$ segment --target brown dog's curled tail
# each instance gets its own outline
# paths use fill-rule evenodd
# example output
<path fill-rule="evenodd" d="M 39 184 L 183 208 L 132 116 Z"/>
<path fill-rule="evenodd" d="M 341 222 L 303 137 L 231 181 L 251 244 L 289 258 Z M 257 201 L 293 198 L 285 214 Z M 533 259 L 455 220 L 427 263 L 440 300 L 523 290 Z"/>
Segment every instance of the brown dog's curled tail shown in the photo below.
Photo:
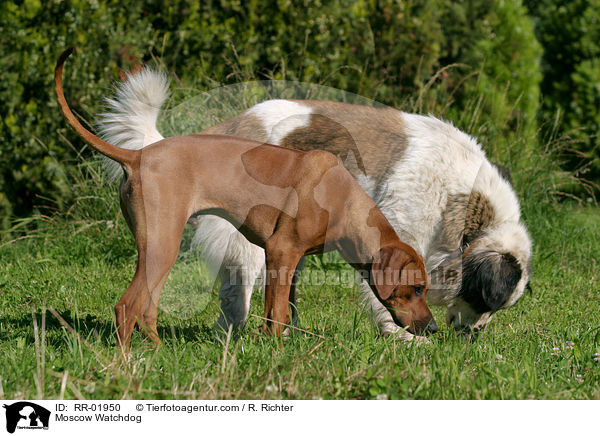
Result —
<path fill-rule="evenodd" d="M 62 81 L 62 71 L 64 62 L 73 53 L 73 46 L 63 52 L 59 58 L 56 65 L 54 78 L 55 82 L 55 90 L 57 98 L 63 114 L 68 122 L 84 141 L 85 141 L 101 153 L 108 157 L 117 161 L 127 167 L 131 167 L 138 157 L 138 151 L 134 150 L 129 150 L 117 147 L 103 140 L 86 129 L 77 119 L 70 109 L 66 101 L 63 90 Z"/>

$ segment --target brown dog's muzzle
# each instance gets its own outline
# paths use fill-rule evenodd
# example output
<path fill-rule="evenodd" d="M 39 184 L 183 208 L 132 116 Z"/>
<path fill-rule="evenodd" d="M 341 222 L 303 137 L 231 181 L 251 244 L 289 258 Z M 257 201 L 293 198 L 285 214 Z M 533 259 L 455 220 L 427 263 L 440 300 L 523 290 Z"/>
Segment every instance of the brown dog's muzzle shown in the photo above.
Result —
<path fill-rule="evenodd" d="M 415 330 L 411 332 L 418 335 L 427 334 L 432 334 L 437 332 L 438 328 L 437 324 L 433 316 L 426 322 L 418 321 L 413 322 L 410 330 Z"/>
<path fill-rule="evenodd" d="M 438 326 L 432 314 L 430 313 L 429 317 L 425 317 L 420 319 L 415 319 L 415 317 L 407 319 L 401 315 L 406 315 L 406 311 L 398 313 L 393 309 L 390 310 L 393 319 L 396 324 L 407 329 L 411 333 L 417 335 L 432 334 L 438 332 Z"/>

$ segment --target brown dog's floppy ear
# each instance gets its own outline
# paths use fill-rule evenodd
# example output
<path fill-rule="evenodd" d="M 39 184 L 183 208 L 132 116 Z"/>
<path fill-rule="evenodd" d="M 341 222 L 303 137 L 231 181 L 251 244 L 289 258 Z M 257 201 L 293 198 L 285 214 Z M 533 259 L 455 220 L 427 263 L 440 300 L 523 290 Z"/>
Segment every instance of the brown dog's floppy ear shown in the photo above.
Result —
<path fill-rule="evenodd" d="M 375 257 L 371 266 L 372 282 L 377 292 L 378 296 L 381 300 L 385 300 L 389 298 L 397 285 L 400 284 L 402 269 L 410 257 L 403 251 L 394 247 L 382 247 Z"/>

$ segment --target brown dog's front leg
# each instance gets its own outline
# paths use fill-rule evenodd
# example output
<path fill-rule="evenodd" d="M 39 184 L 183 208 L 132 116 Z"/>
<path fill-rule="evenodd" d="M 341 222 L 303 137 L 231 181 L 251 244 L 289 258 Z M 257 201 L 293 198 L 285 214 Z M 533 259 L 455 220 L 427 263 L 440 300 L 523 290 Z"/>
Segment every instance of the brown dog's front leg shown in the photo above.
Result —
<path fill-rule="evenodd" d="M 280 336 L 281 333 L 290 322 L 288 306 L 291 278 L 294 270 L 294 266 L 285 266 L 267 262 L 267 284 L 265 290 L 265 306 L 264 315 L 265 321 L 263 325 L 263 332 L 269 335 Z"/>
<path fill-rule="evenodd" d="M 302 255 L 295 247 L 284 247 L 276 244 L 278 243 L 270 239 L 266 245 L 266 267 L 267 281 L 265 291 L 265 305 L 263 331 L 267 334 L 276 336 L 280 336 L 284 329 L 290 323 L 289 308 L 290 287 L 292 284 L 296 267 Z"/>

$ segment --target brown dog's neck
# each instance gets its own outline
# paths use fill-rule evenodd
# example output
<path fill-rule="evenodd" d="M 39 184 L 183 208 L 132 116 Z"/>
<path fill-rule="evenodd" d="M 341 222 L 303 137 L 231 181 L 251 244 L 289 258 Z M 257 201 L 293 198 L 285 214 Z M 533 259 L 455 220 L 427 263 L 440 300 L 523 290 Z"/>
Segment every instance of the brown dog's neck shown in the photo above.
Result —
<path fill-rule="evenodd" d="M 372 200 L 364 193 L 363 201 L 358 202 L 353 205 L 353 210 L 348 213 L 349 218 L 346 222 L 346 236 L 338 244 L 338 250 L 345 260 L 357 269 L 369 269 L 382 247 L 391 247 L 405 251 L 412 255 L 414 251 L 400 240 L 392 226 Z"/>

